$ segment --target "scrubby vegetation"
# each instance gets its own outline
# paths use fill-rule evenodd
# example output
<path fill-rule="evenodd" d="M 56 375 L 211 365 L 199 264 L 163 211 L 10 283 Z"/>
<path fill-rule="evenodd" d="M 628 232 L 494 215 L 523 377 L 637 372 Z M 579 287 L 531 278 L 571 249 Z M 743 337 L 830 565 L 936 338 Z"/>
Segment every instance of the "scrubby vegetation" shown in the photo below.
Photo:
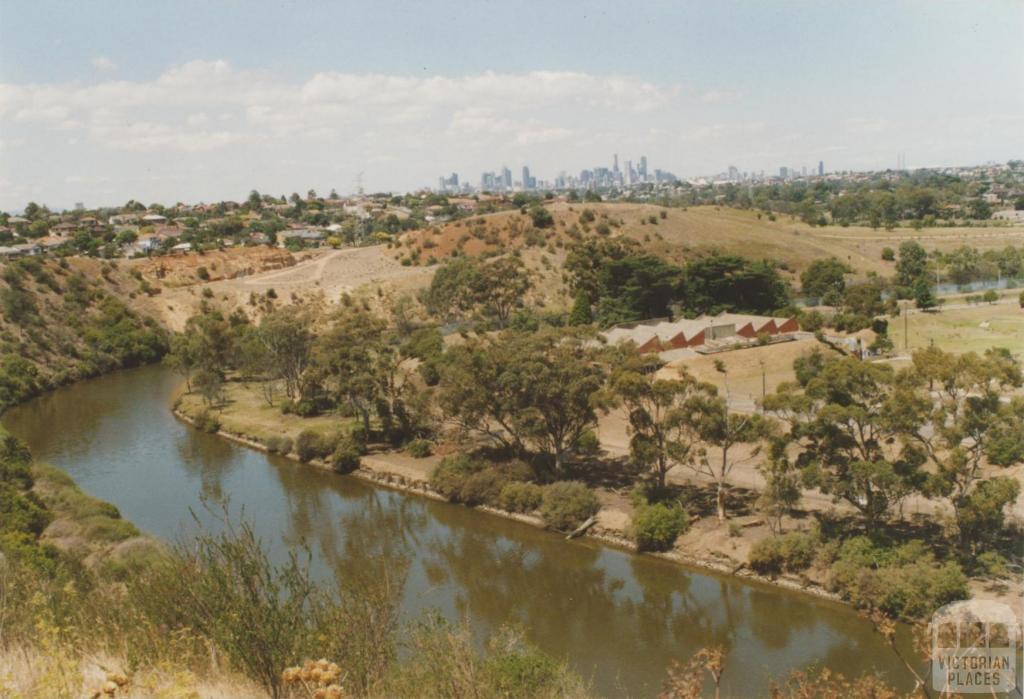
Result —
<path fill-rule="evenodd" d="M 749 560 L 750 567 L 759 573 L 774 575 L 784 572 L 793 573 L 803 571 L 811 565 L 817 552 L 819 541 L 817 537 L 805 532 L 791 532 L 783 535 L 770 537 L 757 542 L 750 551 Z"/>
<path fill-rule="evenodd" d="M 498 507 L 509 512 L 524 513 L 531 513 L 537 510 L 542 503 L 544 488 L 538 484 L 526 482 L 513 482 L 505 484 L 502 488 L 498 498 Z"/>
<path fill-rule="evenodd" d="M 0 280 L 0 410 L 33 397 L 46 390 L 117 369 L 158 361 L 169 348 L 166 335 L 156 322 L 133 311 L 119 298 L 117 281 L 110 275 L 86 275 L 54 260 L 29 257 L 1 263 Z"/>
<path fill-rule="evenodd" d="M 634 513 L 631 525 L 631 533 L 640 551 L 664 551 L 672 548 L 677 538 L 689 528 L 689 515 L 680 507 L 660 503 L 641 505 Z"/>
<path fill-rule="evenodd" d="M 571 531 L 598 512 L 600 504 L 593 491 L 579 481 L 564 481 L 551 484 L 544 489 L 540 511 L 542 518 L 550 528 L 560 531 Z"/>
<path fill-rule="evenodd" d="M 247 523 L 227 516 L 221 533 L 201 533 L 195 540 L 167 548 L 144 539 L 129 559 L 90 555 L 103 544 L 139 534 L 113 507 L 83 495 L 63 473 L 33 465 L 28 451 L 14 439 L 5 436 L 0 443 L 0 613 L 4 623 L 0 652 L 6 659 L 18 654 L 25 669 L 18 676 L 0 675 L 0 693 L 54 699 L 88 696 L 108 683 L 141 691 L 162 674 L 172 678 L 159 684 L 161 696 L 193 696 L 198 677 L 228 677 L 249 696 L 287 697 L 304 677 L 331 696 L 465 696 L 469 693 L 514 697 L 587 696 L 586 685 L 560 663 L 542 654 L 512 632 L 502 631 L 482 653 L 473 645 L 467 630 L 430 616 L 406 629 L 397 617 L 405 565 L 401 558 L 380 559 L 372 569 L 347 571 L 340 585 L 318 582 L 310 576 L 308 555 L 298 552 L 276 565 Z M 79 525 L 89 548 L 61 550 L 46 541 L 43 531 L 57 518 Z M 99 655 L 114 665 L 97 679 L 89 679 L 86 659 Z M 321 664 L 308 662 L 320 657 L 332 659 Z"/>

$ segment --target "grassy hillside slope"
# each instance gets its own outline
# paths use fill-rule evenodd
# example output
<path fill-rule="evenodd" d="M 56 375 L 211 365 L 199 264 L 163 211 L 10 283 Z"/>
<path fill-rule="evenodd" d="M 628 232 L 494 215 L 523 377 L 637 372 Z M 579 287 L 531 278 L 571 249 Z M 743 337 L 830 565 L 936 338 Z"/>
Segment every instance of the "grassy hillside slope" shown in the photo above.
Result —
<path fill-rule="evenodd" d="M 155 290 L 142 278 L 133 276 L 115 263 L 86 258 L 51 259 L 31 257 L 5 262 L 0 269 L 0 409 L 29 398 L 45 390 L 123 367 L 130 367 L 158 360 L 167 350 L 167 336 L 156 321 L 133 309 L 137 301 Z"/>

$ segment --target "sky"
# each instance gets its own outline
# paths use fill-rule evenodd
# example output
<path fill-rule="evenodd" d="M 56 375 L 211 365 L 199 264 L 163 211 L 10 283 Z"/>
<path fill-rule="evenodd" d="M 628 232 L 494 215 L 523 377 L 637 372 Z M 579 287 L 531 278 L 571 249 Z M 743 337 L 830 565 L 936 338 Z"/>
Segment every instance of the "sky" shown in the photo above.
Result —
<path fill-rule="evenodd" d="M 56 207 L 119 205 L 130 199 L 167 204 L 244 198 L 252 188 L 279 196 L 307 190 L 353 192 L 359 180 L 367 191 L 406 191 L 436 184 L 438 176 L 455 172 L 477 184 L 481 172 L 509 166 L 517 179 L 524 164 L 541 180 L 611 163 L 613 154 L 687 177 L 718 173 L 735 164 L 741 171 L 776 172 L 780 166 L 854 170 L 893 168 L 901 151 L 909 167 L 979 164 L 1024 156 L 1024 0 L 639 0 L 403 1 L 342 2 L 237 0 L 113 1 L 0 0 L 0 210 L 19 210 L 30 200 Z"/>

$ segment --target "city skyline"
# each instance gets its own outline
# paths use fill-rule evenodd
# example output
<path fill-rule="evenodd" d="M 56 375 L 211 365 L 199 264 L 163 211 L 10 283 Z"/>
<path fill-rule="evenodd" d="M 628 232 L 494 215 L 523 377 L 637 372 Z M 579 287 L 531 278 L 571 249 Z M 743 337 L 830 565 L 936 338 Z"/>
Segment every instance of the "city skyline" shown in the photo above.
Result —
<path fill-rule="evenodd" d="M 1024 20 L 1024 4 L 997 0 L 978 13 L 973 5 L 905 2 L 822 7 L 804 2 L 647 3 L 639 9 L 596 0 L 586 10 L 548 3 L 477 7 L 433 1 L 410 7 L 343 7 L 317 1 L 293 5 L 257 0 L 240 13 L 232 3 L 185 0 L 170 7 L 154 4 L 0 3 L 0 208 L 13 209 L 31 200 L 67 207 L 80 200 L 103 206 L 127 201 L 207 201 L 234 197 L 253 188 L 278 194 L 309 189 L 355 191 L 359 177 L 367 191 L 411 191 L 436 184 L 438 173 L 453 170 L 470 180 L 502 163 L 527 164 L 538 181 L 591 168 L 614 153 L 647 154 L 660 168 L 685 178 L 720 172 L 731 164 L 746 172 L 777 172 L 780 166 L 812 169 L 823 158 L 832 171 L 892 169 L 899 152 L 912 167 L 935 167 L 1021 158 L 1024 126 L 1024 92 L 1006 87 L 1024 83 L 1024 62 L 978 46 L 1013 46 Z M 625 36 L 659 53 L 652 62 L 647 51 L 593 51 Z M 267 50 L 283 36 L 303 36 L 284 50 Z M 530 50 L 495 52 L 493 47 L 518 45 Z M 526 11 L 533 19 L 528 30 L 519 20 Z"/>

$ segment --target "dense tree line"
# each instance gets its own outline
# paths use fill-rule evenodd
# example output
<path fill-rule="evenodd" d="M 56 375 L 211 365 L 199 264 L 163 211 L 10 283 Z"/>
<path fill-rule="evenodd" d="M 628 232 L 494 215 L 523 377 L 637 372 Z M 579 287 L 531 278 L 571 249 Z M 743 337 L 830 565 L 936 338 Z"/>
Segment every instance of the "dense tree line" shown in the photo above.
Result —
<path fill-rule="evenodd" d="M 1018 189 L 1024 181 L 1024 174 L 1018 166 L 992 181 L 966 179 L 934 171 L 922 170 L 906 173 L 880 173 L 867 177 L 863 176 L 750 184 L 729 183 L 723 186 L 684 186 L 676 195 L 662 198 L 662 204 L 679 206 L 719 204 L 797 217 L 810 225 L 865 225 L 874 227 L 957 225 L 990 219 L 994 208 L 984 197 L 997 184 Z"/>
<path fill-rule="evenodd" d="M 565 265 L 570 288 L 575 295 L 581 317 L 591 316 L 599 325 L 606 326 L 619 322 L 669 316 L 675 311 L 688 316 L 726 311 L 757 313 L 770 313 L 788 305 L 788 287 L 772 263 L 765 261 L 752 261 L 742 257 L 716 254 L 694 258 L 682 268 L 642 252 L 634 241 L 621 238 L 594 238 L 578 243 L 570 249 Z"/>

